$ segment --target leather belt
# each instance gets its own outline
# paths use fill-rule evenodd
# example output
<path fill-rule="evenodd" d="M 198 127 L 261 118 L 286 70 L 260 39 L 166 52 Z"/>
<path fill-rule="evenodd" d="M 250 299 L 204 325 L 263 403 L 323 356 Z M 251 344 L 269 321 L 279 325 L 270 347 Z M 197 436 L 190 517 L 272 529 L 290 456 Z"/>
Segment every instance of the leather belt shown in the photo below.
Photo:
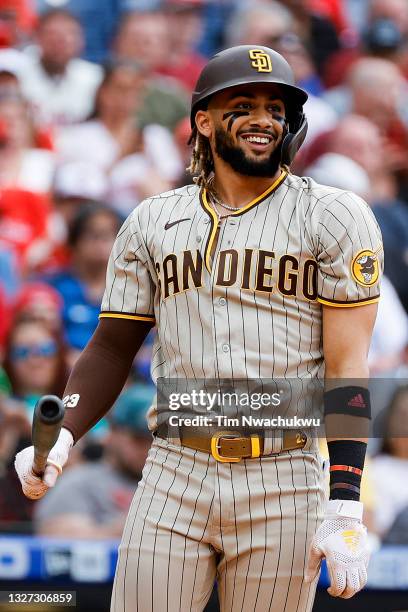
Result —
<path fill-rule="evenodd" d="M 218 431 L 211 436 L 204 433 L 199 434 L 190 427 L 180 427 L 178 431 L 181 445 L 192 449 L 211 454 L 217 461 L 222 462 L 234 463 L 246 458 L 254 458 L 276 454 L 286 451 L 304 448 L 307 440 L 307 436 L 303 431 L 297 430 L 280 430 L 282 437 L 281 444 L 279 450 L 274 452 L 272 451 L 264 454 L 264 437 L 260 434 L 242 435 L 242 433 L 228 430 Z M 157 431 L 157 435 L 161 438 L 175 440 L 167 436 L 167 427 L 162 425 Z"/>

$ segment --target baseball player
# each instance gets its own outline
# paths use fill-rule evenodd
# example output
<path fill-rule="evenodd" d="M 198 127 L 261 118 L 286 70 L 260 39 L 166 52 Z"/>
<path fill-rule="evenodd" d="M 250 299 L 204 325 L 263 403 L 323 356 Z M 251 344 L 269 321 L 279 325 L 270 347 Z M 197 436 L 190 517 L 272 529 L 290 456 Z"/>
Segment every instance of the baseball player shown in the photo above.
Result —
<path fill-rule="evenodd" d="M 262 46 L 237 46 L 216 54 L 203 70 L 193 94 L 191 116 L 193 153 L 190 171 L 197 175 L 196 183 L 147 199 L 133 211 L 119 232 L 108 264 L 106 289 L 97 330 L 75 366 L 65 392 L 66 415 L 60 438 L 51 452 L 43 479 L 32 475 L 32 446 L 16 455 L 16 468 L 26 495 L 36 500 L 53 486 L 68 457 L 71 446 L 107 412 L 122 389 L 135 355 L 152 326 L 158 326 L 152 362 L 152 378 L 183 380 L 301 379 L 326 378 L 324 401 L 326 418 L 369 418 L 370 400 L 366 386 L 357 382 L 368 377 L 367 354 L 376 313 L 382 264 L 381 233 L 367 205 L 358 196 L 290 174 L 290 165 L 305 136 L 308 124 L 302 109 L 308 95 L 295 85 L 290 66 L 277 52 Z M 121 541 L 111 604 L 111 612 L 203 611 L 216 579 L 222 612 L 248 611 L 306 612 L 312 609 L 321 560 L 326 557 L 330 578 L 329 593 L 336 597 L 351 598 L 367 581 L 368 548 L 359 493 L 366 448 L 366 438 L 328 439 L 330 462 L 330 500 L 324 495 L 322 465 L 315 438 L 285 427 L 275 436 L 206 428 L 200 431 L 181 423 L 174 438 L 165 423 L 159 421 L 154 405 L 148 416 L 154 438 L 141 481 L 133 499 Z"/>

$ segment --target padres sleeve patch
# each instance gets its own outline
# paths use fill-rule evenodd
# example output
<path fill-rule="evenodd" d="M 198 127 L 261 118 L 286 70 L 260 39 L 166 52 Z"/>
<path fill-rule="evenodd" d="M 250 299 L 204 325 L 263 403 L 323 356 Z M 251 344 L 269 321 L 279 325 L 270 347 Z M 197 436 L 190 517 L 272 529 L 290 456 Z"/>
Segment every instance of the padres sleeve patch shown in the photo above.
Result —
<path fill-rule="evenodd" d="M 366 249 L 359 252 L 354 258 L 351 265 L 351 269 L 352 275 L 355 281 L 362 286 L 369 287 L 375 284 L 379 277 L 379 264 L 377 254 L 371 250 Z"/>

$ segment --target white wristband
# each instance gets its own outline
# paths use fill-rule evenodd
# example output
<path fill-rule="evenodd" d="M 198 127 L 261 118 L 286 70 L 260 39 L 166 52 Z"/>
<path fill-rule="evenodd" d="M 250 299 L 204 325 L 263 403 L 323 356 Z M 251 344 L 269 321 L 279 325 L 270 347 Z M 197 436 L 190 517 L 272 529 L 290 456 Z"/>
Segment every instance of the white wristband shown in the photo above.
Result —
<path fill-rule="evenodd" d="M 363 503 L 358 501 L 337 499 L 335 500 L 329 500 L 327 504 L 325 518 L 332 518 L 345 517 L 361 521 L 363 516 Z"/>
<path fill-rule="evenodd" d="M 71 432 L 67 429 L 63 427 L 62 426 L 57 442 L 62 442 L 67 445 L 69 449 L 73 446 L 74 442 L 74 440 Z"/>

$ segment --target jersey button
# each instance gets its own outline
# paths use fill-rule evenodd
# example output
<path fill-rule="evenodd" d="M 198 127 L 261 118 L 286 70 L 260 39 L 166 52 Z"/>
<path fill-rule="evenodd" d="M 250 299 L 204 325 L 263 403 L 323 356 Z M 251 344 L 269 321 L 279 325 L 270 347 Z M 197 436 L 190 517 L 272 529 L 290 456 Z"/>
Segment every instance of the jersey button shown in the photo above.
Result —
<path fill-rule="evenodd" d="M 219 300 L 219 305 L 221 306 L 225 306 L 227 302 L 225 298 L 221 297 Z"/>
<path fill-rule="evenodd" d="M 222 349 L 224 353 L 228 353 L 230 350 L 230 346 L 228 344 L 224 344 L 222 347 Z"/>
<path fill-rule="evenodd" d="M 202 238 L 201 236 L 197 236 L 196 239 L 196 240 L 198 243 L 201 242 Z"/>

